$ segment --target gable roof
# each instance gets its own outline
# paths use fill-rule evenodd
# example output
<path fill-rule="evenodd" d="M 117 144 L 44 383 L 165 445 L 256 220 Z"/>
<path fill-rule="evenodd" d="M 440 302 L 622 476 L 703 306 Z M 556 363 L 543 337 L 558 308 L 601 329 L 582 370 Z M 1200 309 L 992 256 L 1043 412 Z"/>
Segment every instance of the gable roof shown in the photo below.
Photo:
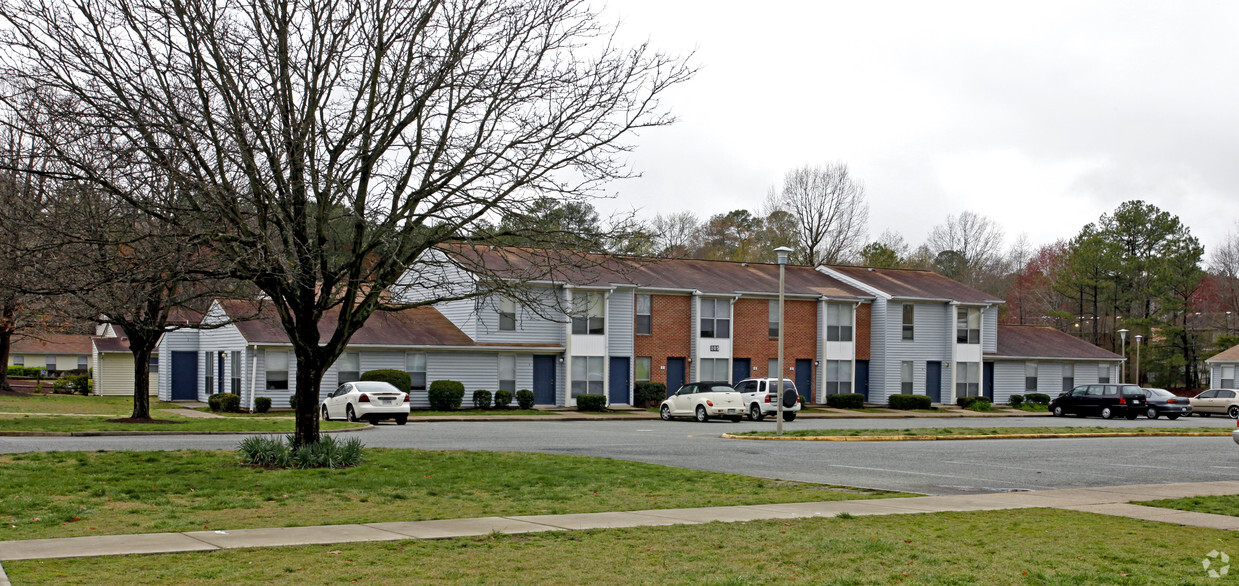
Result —
<path fill-rule="evenodd" d="M 10 348 L 10 354 L 41 354 L 64 355 L 82 354 L 87 355 L 92 354 L 91 336 L 87 335 L 42 333 L 27 336 L 15 337 Z"/>
<path fill-rule="evenodd" d="M 826 268 L 880 291 L 895 298 L 950 300 L 962 303 L 979 304 L 1004 303 L 995 296 L 973 288 L 946 277 L 930 271 L 915 269 L 896 269 L 829 265 Z"/>
<path fill-rule="evenodd" d="M 376 311 L 351 337 L 348 345 L 403 346 L 474 346 L 474 342 L 433 307 L 423 306 L 392 312 Z M 228 315 L 233 317 L 254 316 L 254 318 L 238 321 L 233 324 L 248 342 L 254 344 L 288 344 L 289 340 L 271 304 L 240 300 L 218 300 L 220 305 Z M 327 312 L 319 322 L 319 331 L 322 336 L 330 336 L 337 324 L 338 308 Z"/>
<path fill-rule="evenodd" d="M 1205 362 L 1239 362 L 1239 345 L 1236 345 L 1221 352 L 1205 360 Z"/>
<path fill-rule="evenodd" d="M 997 330 L 997 352 L 985 355 L 989 357 L 1018 358 L 1045 358 L 1114 361 L 1123 360 L 1121 356 L 1051 327 L 1044 326 L 998 325 Z"/>
<path fill-rule="evenodd" d="M 500 278 L 539 281 L 554 281 L 579 286 L 597 286 L 628 285 L 640 288 L 693 290 L 705 293 L 726 294 L 750 293 L 778 295 L 779 265 L 771 263 L 756 263 L 694 259 L 668 259 L 648 257 L 620 256 L 547 249 L 451 244 L 441 247 L 466 269 L 483 267 Z M 872 299 L 872 295 L 816 270 L 812 267 L 788 265 L 785 272 L 785 292 L 791 295 L 808 295 L 850 300 Z"/>
<path fill-rule="evenodd" d="M 130 346 L 127 338 L 123 337 L 96 337 L 91 339 L 94 349 L 100 353 L 130 353 Z"/>

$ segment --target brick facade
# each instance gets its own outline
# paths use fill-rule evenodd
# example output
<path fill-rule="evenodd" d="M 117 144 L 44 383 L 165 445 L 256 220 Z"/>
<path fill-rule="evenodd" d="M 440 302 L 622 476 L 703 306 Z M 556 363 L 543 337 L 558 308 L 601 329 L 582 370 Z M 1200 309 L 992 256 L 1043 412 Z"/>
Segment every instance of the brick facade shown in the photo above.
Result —
<path fill-rule="evenodd" d="M 872 304 L 868 303 L 862 303 L 856 309 L 855 317 L 856 325 L 854 333 L 855 347 L 855 360 L 870 360 L 871 321 L 872 309 Z"/>
<path fill-rule="evenodd" d="M 688 295 L 669 295 L 651 294 L 651 335 L 635 335 L 634 341 L 635 357 L 651 357 L 651 382 L 667 384 L 667 374 L 666 367 L 668 358 L 687 358 L 691 356 L 690 349 L 693 329 L 691 321 L 691 305 L 692 297 Z"/>
<path fill-rule="evenodd" d="M 749 359 L 751 367 L 757 368 L 749 374 L 755 376 L 767 376 L 767 361 L 778 358 L 778 338 L 769 336 L 769 299 L 740 299 L 734 303 L 733 346 L 733 358 Z M 814 300 L 785 300 L 784 311 L 784 361 L 786 367 L 794 367 L 796 359 L 815 361 L 818 347 L 818 302 Z M 810 373 L 809 377 L 816 387 L 816 373 Z M 816 396 L 816 388 L 810 390 L 810 401 Z M 787 378 L 795 380 L 795 375 L 788 371 Z"/>

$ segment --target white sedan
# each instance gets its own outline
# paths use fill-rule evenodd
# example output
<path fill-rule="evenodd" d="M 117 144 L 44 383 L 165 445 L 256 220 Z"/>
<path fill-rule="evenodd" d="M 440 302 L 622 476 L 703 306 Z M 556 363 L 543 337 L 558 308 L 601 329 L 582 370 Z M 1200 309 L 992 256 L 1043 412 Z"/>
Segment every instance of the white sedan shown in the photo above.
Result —
<path fill-rule="evenodd" d="M 409 416 L 410 406 L 408 394 L 401 391 L 389 383 L 376 381 L 358 381 L 343 384 L 325 398 L 321 405 L 320 411 L 323 420 L 329 420 L 333 418 L 344 418 L 350 421 L 368 420 L 373 424 L 382 419 L 394 419 L 398 425 L 405 425 Z"/>
<path fill-rule="evenodd" d="M 745 409 L 741 395 L 727 382 L 714 381 L 710 382 L 693 382 L 685 384 L 672 396 L 663 401 L 659 408 L 662 420 L 669 421 L 674 417 L 692 417 L 701 422 L 706 422 L 712 417 L 727 418 L 734 422 L 739 422 L 745 414 Z"/>

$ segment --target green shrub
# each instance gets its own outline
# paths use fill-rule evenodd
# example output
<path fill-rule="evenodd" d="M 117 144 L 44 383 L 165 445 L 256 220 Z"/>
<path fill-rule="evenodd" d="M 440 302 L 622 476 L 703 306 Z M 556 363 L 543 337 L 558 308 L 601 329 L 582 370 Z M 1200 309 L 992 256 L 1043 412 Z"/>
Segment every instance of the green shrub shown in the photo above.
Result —
<path fill-rule="evenodd" d="M 393 385 L 399 390 L 406 393 L 410 392 L 412 384 L 411 375 L 407 372 L 401 370 L 391 369 L 379 369 L 365 372 L 361 374 L 360 380 L 365 381 L 375 381 L 386 382 Z"/>
<path fill-rule="evenodd" d="M 72 383 L 66 378 L 59 378 L 52 382 L 52 394 L 60 394 L 67 395 L 76 393 Z"/>
<path fill-rule="evenodd" d="M 515 396 L 518 403 L 519 408 L 523 410 L 528 410 L 533 408 L 535 404 L 535 396 L 533 392 L 527 389 L 518 390 Z"/>
<path fill-rule="evenodd" d="M 1024 398 L 1027 403 L 1044 405 L 1048 405 L 1051 399 L 1048 394 L 1038 393 L 1028 393 Z"/>
<path fill-rule="evenodd" d="M 1014 394 L 1009 397 L 1009 404 L 1013 407 L 1020 407 L 1024 403 L 1025 399 L 1024 395 Z"/>
<path fill-rule="evenodd" d="M 635 406 L 640 407 L 649 407 L 657 405 L 666 398 L 666 385 L 662 383 L 650 382 L 637 382 L 634 387 L 634 398 Z"/>
<path fill-rule="evenodd" d="M 957 397 L 956 404 L 960 407 L 966 409 L 970 408 L 975 402 L 982 399 L 982 397 Z"/>
<path fill-rule="evenodd" d="M 475 409 L 490 409 L 492 402 L 492 394 L 486 390 L 475 390 L 472 395 L 472 399 Z"/>
<path fill-rule="evenodd" d="M 257 413 L 267 413 L 270 409 L 272 405 L 272 400 L 268 397 L 256 397 L 254 400 L 254 411 Z"/>
<path fill-rule="evenodd" d="M 993 410 L 989 398 L 981 397 L 973 401 L 966 409 L 979 412 L 987 412 Z"/>
<path fill-rule="evenodd" d="M 605 410 L 606 403 L 606 399 L 605 395 L 586 394 L 576 396 L 577 409 L 580 411 L 595 411 L 600 412 Z"/>
<path fill-rule="evenodd" d="M 508 409 L 513 399 L 513 394 L 511 391 L 503 390 L 499 390 L 494 393 L 494 407 L 497 409 Z"/>
<path fill-rule="evenodd" d="M 250 436 L 240 442 L 238 450 L 242 463 L 269 468 L 343 468 L 355 466 L 363 461 L 363 449 L 359 439 L 353 438 L 342 442 L 329 435 L 322 435 L 317 443 L 292 448 L 293 436 Z"/>
<path fill-rule="evenodd" d="M 458 381 L 444 380 L 438 380 L 431 383 L 428 390 L 428 397 L 430 405 L 433 410 L 448 411 L 459 409 L 462 403 L 465 393 L 464 385 Z"/>
<path fill-rule="evenodd" d="M 219 397 L 220 409 L 225 412 L 240 412 L 240 398 L 238 395 L 230 393 L 222 393 L 215 396 Z"/>
<path fill-rule="evenodd" d="M 920 395 L 912 395 L 896 394 L 889 397 L 889 406 L 894 409 L 906 410 L 921 409 L 929 409 L 932 405 L 932 401 L 928 396 Z"/>
<path fill-rule="evenodd" d="M 40 377 L 43 369 L 37 367 L 15 366 L 7 366 L 7 372 L 8 376 L 27 377 Z"/>
<path fill-rule="evenodd" d="M 291 409 L 296 410 L 297 406 L 297 398 L 295 392 L 290 395 L 288 399 L 289 405 Z"/>
<path fill-rule="evenodd" d="M 222 410 L 222 394 L 214 394 L 209 396 L 207 402 L 210 409 L 214 412 L 218 412 Z"/>
<path fill-rule="evenodd" d="M 838 394 L 827 395 L 826 403 L 828 407 L 847 409 L 859 409 L 864 407 L 864 395 L 857 393 L 842 393 Z"/>
<path fill-rule="evenodd" d="M 74 393 L 81 395 L 87 395 L 91 394 L 93 387 L 93 382 L 87 374 L 72 374 L 64 377 L 70 384 Z"/>

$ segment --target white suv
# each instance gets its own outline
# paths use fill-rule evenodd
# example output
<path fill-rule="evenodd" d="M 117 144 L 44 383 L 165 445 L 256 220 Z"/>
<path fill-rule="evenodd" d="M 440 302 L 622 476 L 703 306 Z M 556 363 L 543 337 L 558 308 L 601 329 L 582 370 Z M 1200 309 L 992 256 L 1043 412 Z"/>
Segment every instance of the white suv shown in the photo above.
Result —
<path fill-rule="evenodd" d="M 777 415 L 778 409 L 777 396 L 778 378 L 750 378 L 739 382 L 735 386 L 736 390 L 740 392 L 747 410 L 747 415 L 750 420 L 761 421 L 764 417 Z M 801 407 L 799 397 L 794 382 L 789 379 L 783 379 L 783 421 L 793 421 Z"/>

